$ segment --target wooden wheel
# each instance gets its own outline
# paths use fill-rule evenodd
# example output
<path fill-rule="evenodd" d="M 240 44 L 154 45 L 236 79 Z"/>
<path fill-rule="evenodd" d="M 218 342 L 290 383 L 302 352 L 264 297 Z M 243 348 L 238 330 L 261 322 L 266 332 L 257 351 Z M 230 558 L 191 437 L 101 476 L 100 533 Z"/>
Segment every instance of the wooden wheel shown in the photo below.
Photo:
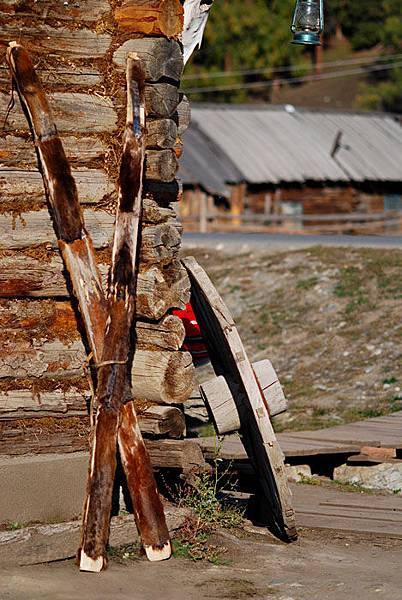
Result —
<path fill-rule="evenodd" d="M 284 466 L 284 458 L 271 424 L 266 403 L 232 317 L 228 309 L 207 275 L 194 258 L 188 258 L 182 261 L 189 274 L 192 286 L 192 304 L 208 347 L 210 358 L 216 374 L 224 376 L 235 400 L 239 414 L 241 426 L 240 433 L 247 453 L 256 471 L 261 488 L 259 502 L 267 519 L 267 524 L 282 540 L 293 541 L 297 539 L 294 510 L 292 506 L 291 495 Z"/>

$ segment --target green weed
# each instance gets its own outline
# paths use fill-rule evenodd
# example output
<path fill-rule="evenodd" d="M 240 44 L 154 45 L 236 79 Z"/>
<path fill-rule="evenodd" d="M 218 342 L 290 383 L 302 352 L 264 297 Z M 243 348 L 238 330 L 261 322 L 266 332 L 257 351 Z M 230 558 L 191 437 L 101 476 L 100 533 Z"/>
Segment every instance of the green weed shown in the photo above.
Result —
<path fill-rule="evenodd" d="M 296 287 L 297 289 L 307 291 L 311 289 L 316 286 L 319 280 L 318 277 L 314 276 L 309 278 L 298 281 Z"/>
<path fill-rule="evenodd" d="M 16 521 L 12 521 L 7 523 L 7 530 L 12 531 L 19 530 L 23 528 L 25 526 L 21 523 Z"/>

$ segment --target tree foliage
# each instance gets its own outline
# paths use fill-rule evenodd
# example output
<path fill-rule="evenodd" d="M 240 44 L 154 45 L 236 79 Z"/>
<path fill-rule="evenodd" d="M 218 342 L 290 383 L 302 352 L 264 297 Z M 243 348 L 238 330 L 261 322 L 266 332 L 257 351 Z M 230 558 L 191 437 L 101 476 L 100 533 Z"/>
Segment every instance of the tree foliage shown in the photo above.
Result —
<path fill-rule="evenodd" d="M 276 79 L 306 74 L 305 66 L 309 61 L 309 50 L 291 43 L 290 26 L 295 0 L 215 0 L 206 29 L 202 49 L 194 54 L 191 62 L 186 69 L 185 89 L 190 90 L 202 88 L 220 88 L 221 91 L 210 93 L 191 92 L 191 100 L 237 101 L 258 100 L 269 100 L 272 85 Z M 398 62 L 398 58 L 392 58 L 395 54 L 402 53 L 402 0 L 326 0 L 326 41 L 330 43 L 335 30 L 342 33 L 349 41 L 353 50 L 359 51 L 379 46 L 383 54 Z M 358 101 L 360 107 L 402 111 L 402 69 L 396 67 L 370 75 L 369 85 L 362 88 Z M 245 74 L 238 71 L 250 71 Z"/>
<path fill-rule="evenodd" d="M 361 94 L 358 99 L 359 106 L 364 108 L 385 110 L 398 112 L 402 112 L 402 4 L 401 0 L 384 0 L 380 3 L 383 13 L 381 26 L 379 29 L 379 40 L 383 48 L 383 55 L 390 60 L 386 63 L 389 69 L 385 71 L 379 71 L 377 75 L 373 77 L 370 84 L 363 86 Z"/>
<path fill-rule="evenodd" d="M 274 69 L 299 65 L 302 61 L 303 50 L 299 47 L 290 44 L 291 39 L 290 24 L 294 4 L 293 0 L 216 0 L 215 1 L 206 30 L 201 51 L 193 55 L 192 63 L 186 70 L 186 76 L 191 78 L 191 83 L 187 80 L 187 87 L 240 85 L 256 81 L 270 81 L 275 74 Z M 257 69 L 266 69 L 265 73 L 260 73 L 256 76 L 252 74 L 221 78 L 213 75 L 214 73 Z M 249 95 L 240 88 L 237 94 L 230 93 L 230 100 L 244 101 Z M 268 100 L 269 97 L 269 87 L 256 91 Z M 228 95 L 223 91 L 220 95 L 214 94 L 213 99 L 228 99 Z M 202 99 L 206 100 L 209 96 L 203 95 Z M 192 99 L 197 99 L 196 95 L 192 95 Z M 199 75 L 199 80 L 193 77 Z"/>

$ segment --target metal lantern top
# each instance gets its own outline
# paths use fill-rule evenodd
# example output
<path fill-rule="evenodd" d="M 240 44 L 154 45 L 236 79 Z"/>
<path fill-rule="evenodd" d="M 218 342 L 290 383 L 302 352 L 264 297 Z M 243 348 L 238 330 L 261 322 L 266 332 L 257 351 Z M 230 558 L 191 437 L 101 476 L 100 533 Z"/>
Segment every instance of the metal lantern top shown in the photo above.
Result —
<path fill-rule="evenodd" d="M 320 36 L 324 27 L 324 0 L 297 0 L 294 12 L 291 28 L 294 37 L 292 43 L 306 45 L 321 45 Z"/>

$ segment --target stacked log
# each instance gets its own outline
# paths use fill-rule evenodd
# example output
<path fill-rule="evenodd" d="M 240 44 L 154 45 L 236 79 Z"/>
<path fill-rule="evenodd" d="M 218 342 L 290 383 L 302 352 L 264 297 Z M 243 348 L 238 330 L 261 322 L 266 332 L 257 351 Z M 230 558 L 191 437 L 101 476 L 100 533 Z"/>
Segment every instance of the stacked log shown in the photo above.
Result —
<path fill-rule="evenodd" d="M 144 202 L 135 326 L 136 348 L 132 370 L 133 387 L 142 430 L 146 436 L 181 439 L 184 434 L 184 420 L 179 405 L 187 400 L 193 388 L 193 364 L 189 354 L 180 350 L 185 335 L 181 321 L 170 313 L 173 308 L 182 308 L 189 299 L 190 283 L 178 259 L 182 232 L 176 211 L 181 192 L 175 174 L 182 145 L 180 137 L 190 121 L 188 103 L 178 89 L 184 62 L 178 38 L 182 28 L 182 7 L 179 0 L 149 0 L 118 2 L 114 0 L 89 0 L 79 3 L 62 3 L 57 0 L 41 0 L 31 3 L 14 0 L 0 0 L 0 45 L 3 54 L 9 41 L 16 39 L 25 46 L 36 62 L 37 71 L 48 92 L 59 131 L 76 180 L 86 225 L 93 239 L 99 266 L 106 283 L 116 206 L 116 183 L 125 115 L 125 69 L 127 52 L 135 52 L 140 57 L 146 73 L 147 140 Z M 11 445 L 20 444 L 21 451 L 49 451 L 62 449 L 61 438 L 69 439 L 74 450 L 86 447 L 86 436 L 74 436 L 74 430 L 86 431 L 91 393 L 89 379 L 85 375 L 87 348 L 80 319 L 57 247 L 56 238 L 26 121 L 18 102 L 10 109 L 10 80 L 3 60 L 0 72 L 0 120 L 6 124 L 0 134 L 0 399 L 1 453 L 19 453 Z M 32 447 L 24 433 L 39 428 L 47 441 Z"/>

